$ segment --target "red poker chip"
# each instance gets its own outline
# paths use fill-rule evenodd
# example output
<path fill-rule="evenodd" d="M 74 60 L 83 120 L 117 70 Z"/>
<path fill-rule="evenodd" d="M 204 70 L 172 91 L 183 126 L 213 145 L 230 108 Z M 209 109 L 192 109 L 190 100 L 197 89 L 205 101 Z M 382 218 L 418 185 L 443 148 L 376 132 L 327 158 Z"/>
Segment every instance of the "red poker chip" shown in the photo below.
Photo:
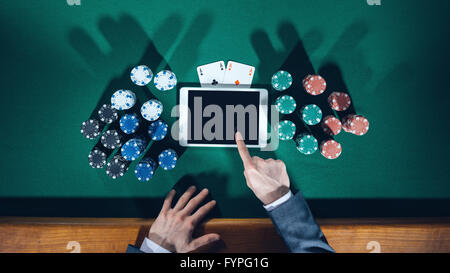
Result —
<path fill-rule="evenodd" d="M 338 120 L 335 116 L 329 115 L 324 118 L 321 125 L 325 133 L 326 133 L 332 136 L 338 135 L 341 131 L 342 127 L 342 124 L 339 119 Z"/>
<path fill-rule="evenodd" d="M 329 95 L 328 100 L 328 102 L 331 108 L 337 111 L 343 111 L 347 110 L 350 106 L 351 104 L 351 100 L 350 96 L 346 93 L 342 92 L 333 92 Z"/>
<path fill-rule="evenodd" d="M 328 141 L 323 141 L 320 146 L 320 151 L 323 156 L 328 159 L 334 159 L 338 158 L 341 154 L 342 153 L 342 149 L 341 144 L 334 140 L 326 140 Z"/>
<path fill-rule="evenodd" d="M 304 78 L 303 83 L 304 88 L 306 92 L 312 95 L 319 95 L 323 93 L 326 89 L 326 82 L 324 78 L 319 75 L 308 75 L 308 76 Z"/>
<path fill-rule="evenodd" d="M 364 135 L 368 132 L 369 128 L 369 121 L 364 116 L 360 115 L 352 115 L 345 117 L 343 123 L 343 127 L 344 131 L 355 134 L 360 136 Z"/>

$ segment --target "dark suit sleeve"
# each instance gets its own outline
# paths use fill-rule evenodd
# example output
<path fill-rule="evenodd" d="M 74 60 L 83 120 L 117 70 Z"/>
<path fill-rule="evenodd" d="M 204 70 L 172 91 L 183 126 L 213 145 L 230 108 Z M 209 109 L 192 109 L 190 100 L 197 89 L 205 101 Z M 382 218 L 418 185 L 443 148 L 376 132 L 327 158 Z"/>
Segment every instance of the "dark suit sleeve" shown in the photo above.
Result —
<path fill-rule="evenodd" d="M 330 246 L 329 246 L 325 237 L 320 228 L 315 221 L 310 210 L 308 205 L 304 199 L 300 192 L 298 193 L 271 211 L 268 212 L 271 219 L 275 226 L 277 231 L 281 236 L 290 250 L 291 252 L 302 253 L 335 252 Z"/>
<path fill-rule="evenodd" d="M 138 248 L 134 246 L 130 245 L 128 245 L 126 252 L 127 253 L 145 253 L 143 252 Z"/>

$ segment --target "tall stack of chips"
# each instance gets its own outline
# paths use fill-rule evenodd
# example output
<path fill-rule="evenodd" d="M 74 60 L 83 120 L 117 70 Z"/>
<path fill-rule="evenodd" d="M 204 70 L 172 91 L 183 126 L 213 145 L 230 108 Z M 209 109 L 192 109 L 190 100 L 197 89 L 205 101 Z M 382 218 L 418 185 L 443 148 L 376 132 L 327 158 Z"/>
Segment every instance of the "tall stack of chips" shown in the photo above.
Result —
<path fill-rule="evenodd" d="M 101 138 L 101 142 L 104 147 L 108 149 L 112 149 L 112 150 L 117 148 L 120 147 L 121 143 L 121 136 L 116 130 L 112 129 L 111 130 L 107 130 L 102 136 Z"/>
<path fill-rule="evenodd" d="M 155 99 L 151 99 L 143 104 L 141 108 L 141 114 L 146 120 L 150 121 L 154 121 L 158 119 L 161 115 L 163 110 L 163 106 L 161 102 Z"/>
<path fill-rule="evenodd" d="M 326 88 L 326 82 L 324 78 L 319 75 L 309 75 L 304 78 L 303 82 L 303 86 L 307 93 L 311 95 L 319 95 L 325 92 Z"/>
<path fill-rule="evenodd" d="M 139 86 L 143 86 L 147 85 L 151 81 L 153 77 L 153 73 L 149 67 L 145 65 L 140 65 L 135 67 L 131 70 L 131 71 L 130 75 L 131 81 L 135 84 Z"/>
<path fill-rule="evenodd" d="M 129 114 L 127 114 L 121 117 L 120 122 L 120 127 L 123 132 L 127 134 L 132 134 L 136 132 L 140 124 L 139 118 L 137 114 L 133 113 Z"/>
<path fill-rule="evenodd" d="M 124 159 L 129 161 L 133 161 L 134 160 L 141 155 L 141 154 L 145 149 L 147 144 L 144 139 L 138 138 L 134 138 L 129 140 L 123 145 L 121 149 L 121 153 Z"/>
<path fill-rule="evenodd" d="M 157 89 L 161 91 L 167 91 L 172 89 L 176 86 L 177 82 L 177 80 L 176 76 L 172 71 L 166 70 L 162 70 L 155 75 L 154 80 L 154 84 Z"/>
<path fill-rule="evenodd" d="M 95 119 L 90 119 L 85 121 L 84 121 L 81 126 L 81 132 L 84 137 L 88 139 L 94 139 L 98 137 L 103 129 L 103 125 L 101 125 L 99 121 Z"/>
<path fill-rule="evenodd" d="M 309 125 L 314 125 L 319 124 L 322 118 L 322 112 L 320 108 L 316 105 L 314 104 L 310 104 L 305 106 L 301 109 L 302 117 L 305 123 Z"/>
<path fill-rule="evenodd" d="M 104 152 L 97 148 L 95 148 L 89 153 L 88 157 L 89 163 L 92 168 L 103 168 L 106 164 L 107 156 Z"/>
<path fill-rule="evenodd" d="M 121 89 L 117 91 L 111 96 L 111 103 L 112 107 L 118 110 L 127 110 L 131 108 L 135 105 L 136 101 L 136 96 L 132 91 L 128 90 Z"/>
<path fill-rule="evenodd" d="M 345 117 L 342 122 L 344 131 L 360 136 L 361 136 L 367 133 L 369 129 L 369 121 L 364 116 L 360 115 L 356 115 L 352 114 Z"/>
<path fill-rule="evenodd" d="M 105 123 L 110 124 L 116 120 L 118 119 L 118 115 L 117 110 L 112 107 L 113 106 L 109 104 L 105 104 L 99 109 L 98 113 L 100 120 Z"/>
<path fill-rule="evenodd" d="M 158 162 L 161 168 L 165 170 L 170 170 L 174 168 L 175 168 L 177 161 L 178 157 L 176 152 L 172 149 L 166 149 L 161 152 L 158 157 Z"/>
<path fill-rule="evenodd" d="M 135 170 L 135 174 L 136 178 L 140 181 L 149 181 L 152 177 L 157 166 L 156 162 L 152 159 L 148 157 L 143 159 L 136 165 Z"/>
<path fill-rule="evenodd" d="M 117 155 L 113 157 L 113 159 L 107 164 L 106 171 L 107 175 L 114 179 L 115 179 L 124 175 L 128 168 L 128 164 L 124 158 L 120 155 Z"/>
<path fill-rule="evenodd" d="M 283 120 L 279 122 L 278 129 L 279 138 L 282 140 L 288 140 L 293 139 L 294 136 L 296 132 L 296 125 L 291 121 L 287 120 Z"/>
<path fill-rule="evenodd" d="M 161 120 L 159 120 L 150 124 L 148 130 L 148 134 L 151 139 L 157 141 L 164 139 L 168 131 L 168 124 Z"/>
<path fill-rule="evenodd" d="M 287 89 L 291 86 L 293 81 L 292 77 L 290 73 L 286 71 L 281 70 L 277 72 L 272 76 L 271 83 L 273 88 L 278 91 L 283 91 Z"/>
<path fill-rule="evenodd" d="M 318 142 L 316 138 L 312 135 L 307 133 L 303 133 L 305 134 L 300 134 L 296 139 L 297 148 L 302 154 L 309 155 L 315 153 L 318 149 Z"/>

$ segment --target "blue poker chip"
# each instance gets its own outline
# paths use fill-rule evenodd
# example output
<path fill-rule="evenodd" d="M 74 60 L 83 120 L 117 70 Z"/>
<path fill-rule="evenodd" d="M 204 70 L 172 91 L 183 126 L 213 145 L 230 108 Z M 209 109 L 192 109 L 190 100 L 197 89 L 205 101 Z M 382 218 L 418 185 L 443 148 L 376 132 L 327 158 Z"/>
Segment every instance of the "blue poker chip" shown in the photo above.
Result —
<path fill-rule="evenodd" d="M 140 161 L 140 162 L 135 168 L 135 174 L 136 178 L 140 181 L 149 181 L 152 177 L 157 166 L 156 162 L 153 159 L 149 158 L 145 158 Z"/>
<path fill-rule="evenodd" d="M 137 138 L 134 138 L 129 140 L 122 146 L 121 151 L 123 158 L 129 161 L 133 161 L 134 160 L 141 155 L 141 153 L 145 150 L 146 146 L 146 144 L 145 140 Z"/>
<path fill-rule="evenodd" d="M 139 126 L 139 119 L 137 114 L 133 113 L 131 114 L 127 114 L 121 117 L 120 122 L 120 127 L 123 132 L 127 134 L 131 134 L 135 133 Z"/>
<path fill-rule="evenodd" d="M 158 141 L 164 139 L 168 131 L 168 124 L 161 120 L 158 120 L 149 125 L 148 132 L 149 135 L 152 140 Z"/>
<path fill-rule="evenodd" d="M 177 153 L 172 149 L 166 149 L 161 152 L 158 157 L 158 162 L 161 168 L 162 168 L 165 170 L 170 170 L 174 168 L 175 168 L 177 161 Z"/>

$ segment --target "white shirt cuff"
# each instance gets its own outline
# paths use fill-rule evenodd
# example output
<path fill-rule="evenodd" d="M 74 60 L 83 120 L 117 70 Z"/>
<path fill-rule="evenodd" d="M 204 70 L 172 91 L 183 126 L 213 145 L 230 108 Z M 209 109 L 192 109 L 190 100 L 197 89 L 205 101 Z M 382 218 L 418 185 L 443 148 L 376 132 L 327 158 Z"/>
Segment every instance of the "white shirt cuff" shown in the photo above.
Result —
<path fill-rule="evenodd" d="M 290 190 L 289 192 L 282 196 L 282 197 L 267 205 L 264 205 L 264 207 L 267 211 L 271 211 L 285 202 L 291 198 L 292 194 L 292 193 Z"/>
<path fill-rule="evenodd" d="M 140 248 L 141 251 L 145 253 L 171 253 L 170 251 L 157 244 L 151 240 L 147 238 L 145 238 Z"/>

